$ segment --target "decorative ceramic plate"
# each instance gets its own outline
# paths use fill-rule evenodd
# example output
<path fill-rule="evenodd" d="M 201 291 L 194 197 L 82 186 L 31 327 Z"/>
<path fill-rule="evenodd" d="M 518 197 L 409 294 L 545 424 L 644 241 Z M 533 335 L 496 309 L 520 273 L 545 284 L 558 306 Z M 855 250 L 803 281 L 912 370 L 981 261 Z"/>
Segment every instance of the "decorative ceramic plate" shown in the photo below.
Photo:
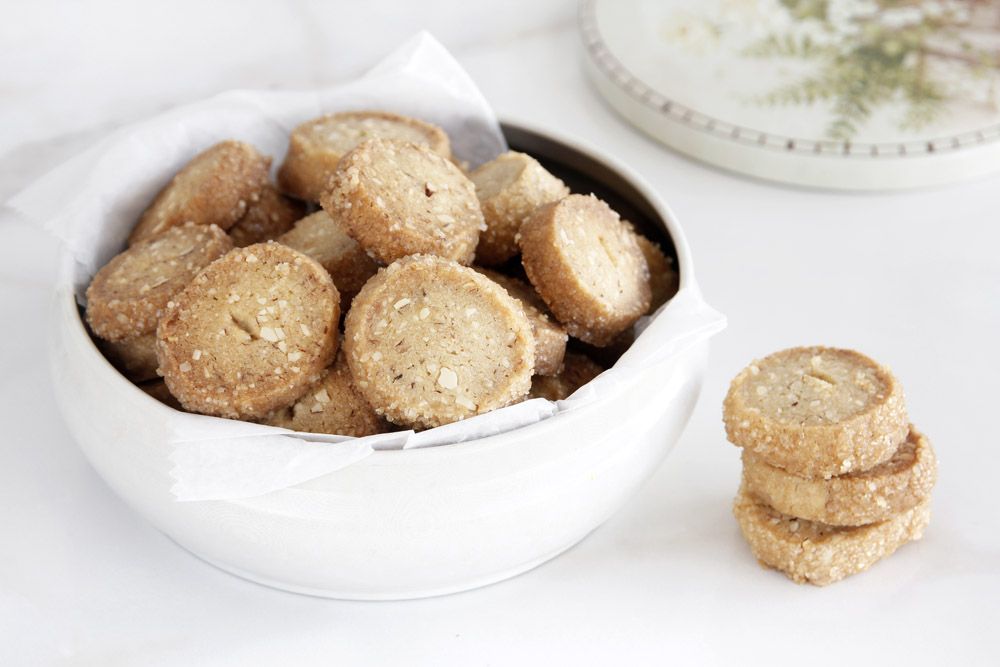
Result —
<path fill-rule="evenodd" d="M 626 119 L 667 145 L 706 162 L 757 177 L 800 185 L 865 190 L 940 185 L 1000 171 L 1000 1 L 980 0 L 582 0 L 579 20 L 590 72 L 598 89 Z"/>

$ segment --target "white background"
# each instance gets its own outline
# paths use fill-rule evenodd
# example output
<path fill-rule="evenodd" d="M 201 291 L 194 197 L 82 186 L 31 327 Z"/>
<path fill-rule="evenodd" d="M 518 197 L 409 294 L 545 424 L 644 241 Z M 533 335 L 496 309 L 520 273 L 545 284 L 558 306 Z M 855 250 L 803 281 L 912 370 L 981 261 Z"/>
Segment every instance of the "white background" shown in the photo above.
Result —
<path fill-rule="evenodd" d="M 0 421 L 0 661 L 2 665 L 510 664 L 791 663 L 997 664 L 1000 659 L 1000 527 L 997 484 L 1000 456 L 996 424 L 1000 351 L 1000 178 L 920 193 L 859 196 L 792 190 L 736 178 L 674 155 L 629 128 L 606 108 L 583 77 L 572 2 L 506 1 L 493 7 L 447 2 L 231 3 L 176 1 L 145 9 L 137 3 L 3 3 L 0 29 L 0 201 L 112 127 L 229 88 L 306 87 L 350 78 L 418 29 L 429 28 L 458 56 L 500 114 L 574 133 L 631 164 L 663 194 L 685 226 L 708 302 L 729 316 L 730 328 L 716 339 L 703 397 L 681 442 L 656 475 L 622 511 L 569 553 L 517 579 L 467 594 L 407 603 L 348 603 L 297 596 L 242 582 L 189 556 L 123 506 L 86 464 L 55 410 L 46 367 L 46 319 L 55 249 L 47 237 L 7 217 L 0 218 Z M 933 439 L 941 464 L 928 535 L 868 572 L 825 589 L 797 586 L 755 564 L 728 509 L 739 479 L 739 451 L 725 442 L 719 409 L 729 378 L 752 358 L 791 345 L 814 343 L 856 347 L 892 367 L 904 383 L 913 421 Z"/>

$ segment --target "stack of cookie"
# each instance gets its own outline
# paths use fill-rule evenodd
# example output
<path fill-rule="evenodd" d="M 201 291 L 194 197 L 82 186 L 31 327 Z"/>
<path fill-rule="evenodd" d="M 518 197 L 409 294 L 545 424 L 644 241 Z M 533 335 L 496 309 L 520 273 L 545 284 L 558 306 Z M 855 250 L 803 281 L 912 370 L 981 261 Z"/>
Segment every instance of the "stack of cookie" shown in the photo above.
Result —
<path fill-rule="evenodd" d="M 621 347 L 638 318 L 663 304 L 677 291 L 677 275 L 669 258 L 596 196 L 576 194 L 528 154 L 507 152 L 467 174 L 455 163 L 445 131 L 429 123 L 384 112 L 348 112 L 323 116 L 296 127 L 275 183 L 268 178 L 271 160 L 246 143 L 226 140 L 204 150 L 180 170 L 143 212 L 124 250 L 97 273 L 87 291 L 87 320 L 106 357 L 152 396 L 188 411 L 306 431 L 361 436 L 398 428 L 430 429 L 532 398 L 564 399 L 603 370 L 580 351 Z M 578 351 L 566 352 L 572 336 Z"/>
<path fill-rule="evenodd" d="M 909 424 L 901 385 L 887 369 L 856 351 L 819 347 L 787 349 L 754 362 L 734 378 L 724 403 L 724 420 L 729 441 L 743 449 L 743 480 L 734 505 L 734 513 L 755 557 L 764 565 L 778 569 L 797 582 L 824 585 L 863 571 L 907 542 L 920 539 L 930 517 L 930 494 L 936 479 L 936 459 L 928 439 Z"/>

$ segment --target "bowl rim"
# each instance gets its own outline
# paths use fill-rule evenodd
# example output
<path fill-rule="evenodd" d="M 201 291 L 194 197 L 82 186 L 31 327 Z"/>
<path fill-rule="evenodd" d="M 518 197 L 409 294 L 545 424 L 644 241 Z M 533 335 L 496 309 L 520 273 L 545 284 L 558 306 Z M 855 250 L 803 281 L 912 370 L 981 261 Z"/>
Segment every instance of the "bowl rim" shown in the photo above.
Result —
<path fill-rule="evenodd" d="M 643 177 L 623 162 L 584 140 L 560 131 L 550 130 L 532 122 L 502 118 L 499 123 L 506 138 L 509 131 L 540 139 L 583 157 L 615 174 L 638 193 L 656 216 L 673 243 L 678 265 L 679 290 L 697 289 L 691 252 L 687 239 L 671 208 Z M 509 436 L 513 433 L 523 436 L 518 441 L 535 440 L 531 436 L 548 428 L 569 426 L 572 422 L 590 414 L 599 405 L 583 405 L 575 410 L 561 413 L 510 431 L 447 445 L 420 448 L 375 450 L 362 461 L 368 464 L 381 465 L 396 465 L 432 457 L 439 459 L 510 444 Z M 62 307 L 71 308 L 72 334 L 83 338 L 88 354 L 96 355 L 99 367 L 109 372 L 107 381 L 143 394 L 143 390 L 124 376 L 104 357 L 87 331 L 77 306 L 72 280 L 74 261 L 70 253 L 61 249 L 62 263 L 55 287 L 57 296 L 64 294 L 68 297 Z M 174 410 L 147 395 L 155 410 Z M 669 302 L 660 312 L 659 317 L 669 309 Z"/>

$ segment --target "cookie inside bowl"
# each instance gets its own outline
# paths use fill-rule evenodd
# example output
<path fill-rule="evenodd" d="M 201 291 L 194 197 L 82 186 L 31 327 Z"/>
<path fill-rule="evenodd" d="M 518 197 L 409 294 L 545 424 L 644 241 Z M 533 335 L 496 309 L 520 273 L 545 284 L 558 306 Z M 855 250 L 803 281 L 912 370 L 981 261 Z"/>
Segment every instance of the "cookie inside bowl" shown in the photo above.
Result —
<path fill-rule="evenodd" d="M 553 285 L 541 283 L 526 261 L 519 254 L 488 269 L 477 266 L 471 267 L 500 288 L 501 298 L 510 297 L 510 306 L 499 306 L 491 312 L 498 313 L 507 308 L 525 312 L 529 317 L 522 326 L 530 327 L 535 337 L 536 352 L 519 352 L 520 356 L 534 356 L 534 381 L 529 383 L 521 376 L 511 390 L 482 391 L 483 376 L 489 384 L 507 382 L 504 370 L 516 368 L 524 361 L 490 352 L 487 345 L 479 353 L 485 365 L 503 363 L 499 373 L 468 373 L 468 379 L 451 364 L 420 349 L 420 341 L 406 340 L 407 334 L 400 333 L 393 347 L 378 349 L 384 334 L 386 317 L 403 317 L 398 332 L 405 330 L 411 310 L 416 318 L 410 331 L 426 330 L 412 334 L 421 338 L 425 346 L 437 346 L 438 331 L 423 320 L 435 313 L 434 299 L 448 298 L 424 289 L 411 298 L 400 292 L 393 301 L 391 310 L 384 304 L 371 304 L 371 299 L 361 299 L 362 307 L 370 307 L 376 326 L 366 328 L 365 333 L 376 345 L 358 346 L 359 331 L 331 332 L 332 344 L 322 349 L 330 352 L 321 359 L 331 364 L 342 337 L 345 347 L 347 366 L 356 382 L 354 393 L 368 398 L 378 418 L 361 421 L 377 425 L 370 433 L 356 431 L 357 420 L 347 420 L 344 429 L 337 429 L 335 420 L 302 420 L 278 419 L 276 415 L 287 415 L 308 405 L 310 411 L 325 411 L 324 383 L 330 375 L 321 373 L 322 368 L 304 370 L 304 343 L 295 339 L 323 334 L 315 322 L 278 325 L 293 299 L 286 294 L 306 293 L 305 289 L 284 290 L 285 298 L 264 293 L 267 287 L 258 279 L 247 289 L 237 280 L 224 288 L 225 295 L 215 295 L 217 287 L 200 277 L 201 288 L 194 297 L 188 294 L 190 288 L 170 300 L 162 309 L 170 312 L 171 327 L 161 327 L 161 338 L 154 348 L 157 356 L 170 360 L 169 364 L 160 363 L 159 373 L 166 374 L 166 394 L 175 397 L 167 404 L 214 416 L 244 419 L 266 424 L 283 424 L 294 428 L 297 423 L 320 423 L 333 435 L 366 436 L 397 430 L 432 428 L 533 398 L 565 400 L 605 369 L 612 367 L 635 340 L 635 328 L 630 325 L 639 315 L 650 315 L 678 291 L 683 267 L 677 257 L 677 247 L 668 230 L 669 224 L 631 180 L 606 163 L 562 141 L 553 140 L 540 133 L 512 124 L 502 126 L 512 151 L 495 160 L 498 164 L 505 161 L 490 177 L 489 184 L 479 195 L 492 197 L 508 183 L 518 179 L 517 164 L 512 168 L 508 163 L 521 162 L 522 171 L 544 174 L 545 193 L 553 202 L 579 200 L 583 204 L 582 213 L 567 204 L 567 213 L 559 213 L 571 226 L 580 215 L 588 216 L 587 207 L 598 209 L 615 232 L 605 240 L 599 231 L 581 232 L 579 239 L 569 238 L 566 229 L 559 229 L 559 236 L 552 237 L 552 247 L 541 254 L 541 264 L 549 261 L 546 253 L 568 257 L 564 264 L 547 273 Z M 393 229 L 408 210 L 380 213 L 387 205 L 384 198 L 393 195 L 383 179 L 397 167 L 392 160 L 405 149 L 413 153 L 402 167 L 409 180 L 417 178 L 420 194 L 416 204 L 450 188 L 445 177 L 461 180 L 474 193 L 475 187 L 453 164 L 428 149 L 388 141 L 381 143 L 368 141 L 362 148 L 376 155 L 347 153 L 361 167 L 374 160 L 382 159 L 385 165 L 368 188 L 377 187 L 376 192 L 365 191 L 351 199 L 324 205 L 327 210 L 310 214 L 289 226 L 286 221 L 276 226 L 275 242 L 292 248 L 306 262 L 316 261 L 315 271 L 329 273 L 342 291 L 336 291 L 334 312 L 348 313 L 356 296 L 369 283 L 374 283 L 380 264 L 394 268 L 395 262 L 381 254 L 386 236 L 394 236 Z M 585 334 L 591 330 L 574 321 L 574 308 L 581 304 L 568 297 L 566 309 L 556 307 L 563 296 L 559 289 L 581 290 L 582 298 L 616 289 L 616 274 L 625 275 L 623 256 L 625 249 L 632 254 L 627 259 L 635 266 L 642 266 L 644 295 L 621 329 L 591 337 Z M 469 328 L 467 332 L 452 319 L 452 337 L 467 336 L 470 341 L 479 343 L 490 321 L 479 321 L 482 315 L 490 316 L 490 309 L 475 307 L 476 301 L 459 293 L 454 302 L 462 304 Z M 356 233 L 352 225 L 370 226 L 364 221 L 384 219 L 389 226 L 377 241 L 376 248 L 366 250 L 368 244 L 359 236 L 356 241 L 348 232 Z M 117 352 L 107 357 L 127 374 L 134 365 L 122 353 L 132 348 L 121 345 L 113 346 L 92 326 L 91 331 L 102 350 Z M 260 271 L 259 257 L 274 254 L 266 248 L 267 238 L 255 252 L 253 245 L 233 252 L 241 255 L 236 262 L 227 260 L 237 268 L 252 260 L 259 262 L 253 267 L 247 266 L 247 276 Z M 595 253 L 603 260 L 591 269 L 602 274 L 595 282 L 596 286 L 576 285 L 577 278 L 564 278 L 582 264 L 584 270 L 588 269 L 587 260 Z M 184 311 L 188 301 L 195 301 L 192 312 L 203 312 L 217 309 L 222 314 L 212 319 L 214 326 L 192 331 L 188 323 L 194 316 Z M 339 258 L 347 258 L 351 267 L 359 263 L 355 256 L 365 259 L 370 267 L 359 280 L 353 280 L 355 272 L 348 272 L 352 280 L 343 282 Z M 260 355 L 213 354 L 219 350 L 225 353 L 227 336 L 238 345 L 252 344 L 261 348 Z M 388 354 L 394 363 L 407 363 L 415 358 L 427 369 L 415 374 L 405 370 L 398 373 L 385 363 Z M 421 153 L 425 153 L 436 161 L 432 166 L 433 181 L 412 176 L 425 158 Z M 365 170 L 352 166 L 341 174 L 341 189 L 357 186 L 357 173 Z M 449 221 L 455 218 L 432 207 L 427 210 L 438 221 L 444 221 L 445 229 L 433 231 L 446 238 Z M 600 303 L 585 314 L 597 327 L 612 319 L 602 314 Z M 367 203 L 375 210 L 348 224 L 341 223 L 362 205 Z M 263 399 L 244 405 L 222 399 L 239 394 Z M 468 353 L 458 354 L 453 350 L 451 354 L 462 368 L 473 365 Z M 499 340 L 503 332 L 515 330 L 513 321 L 493 324 Z M 267 395 L 265 390 L 254 391 L 259 385 L 263 387 L 280 386 L 284 391 L 276 398 Z M 437 410 L 445 415 L 434 414 L 434 405 L 454 400 L 457 408 Z M 142 347 L 144 368 L 151 369 L 149 344 Z M 401 355 L 394 354 L 401 343 L 406 348 L 415 343 L 418 350 Z M 470 274 L 468 279 L 455 281 L 461 293 L 465 283 L 471 284 L 481 279 Z M 140 377 L 132 375 L 134 381 L 156 381 L 155 374 L 147 372 Z M 543 206 L 525 216 L 525 222 L 542 217 Z M 157 329 L 144 330 L 140 332 L 144 341 L 157 335 Z M 144 325 L 161 317 L 159 310 L 155 314 L 145 313 Z M 631 245 L 627 249 L 607 245 L 612 241 L 624 241 Z M 588 249 L 588 234 L 598 236 L 599 243 Z M 221 369 L 231 358 L 238 360 L 232 368 Z M 449 200 L 442 194 L 437 195 L 446 208 L 440 210 L 447 210 Z M 468 197 L 459 198 L 463 210 L 469 207 Z M 593 368 L 598 372 L 578 373 L 580 367 Z M 262 358 L 261 369 L 252 368 L 258 356 Z M 487 325 L 477 339 L 475 329 L 483 324 Z M 564 249 L 576 244 L 583 248 L 578 252 Z M 567 350 L 573 360 L 573 364 L 565 365 Z M 397 389 L 392 383 L 408 384 L 408 388 Z M 188 266 L 188 274 L 203 267 Z M 517 241 L 524 244 L 526 235 L 519 235 Z M 199 335 L 206 340 L 200 342 L 190 338 Z M 520 206 L 524 208 L 525 195 L 521 193 Z M 355 346 L 366 351 L 351 354 Z M 376 362 L 382 362 L 378 369 L 369 368 Z M 267 191 L 274 190 L 275 185 L 265 184 Z M 217 380 L 219 375 L 227 375 L 225 382 Z M 388 383 L 378 381 L 387 373 Z M 428 386 L 421 395 L 421 381 Z M 139 246 L 130 248 L 129 252 L 138 252 Z M 490 396 L 501 396 L 500 402 L 493 400 Z M 240 311 L 238 315 L 226 314 L 231 311 Z M 459 273 L 467 269 L 456 267 Z M 300 225 L 304 231 L 297 235 Z M 224 298 L 226 303 L 215 303 Z M 165 395 L 159 391 L 153 395 Z"/>

